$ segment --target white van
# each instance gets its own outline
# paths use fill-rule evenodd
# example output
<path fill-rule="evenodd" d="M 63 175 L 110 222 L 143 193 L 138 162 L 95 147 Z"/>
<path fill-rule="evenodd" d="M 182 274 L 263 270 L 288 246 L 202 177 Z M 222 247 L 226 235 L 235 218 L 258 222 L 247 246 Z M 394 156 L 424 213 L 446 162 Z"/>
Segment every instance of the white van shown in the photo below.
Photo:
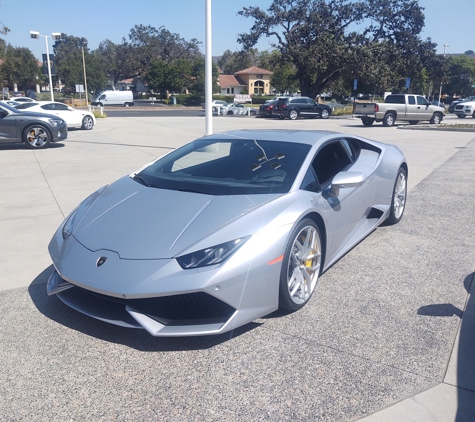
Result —
<path fill-rule="evenodd" d="M 108 90 L 100 93 L 99 95 L 91 104 L 96 106 L 117 105 L 123 105 L 124 107 L 133 106 L 134 104 L 132 91 L 120 91 Z"/>

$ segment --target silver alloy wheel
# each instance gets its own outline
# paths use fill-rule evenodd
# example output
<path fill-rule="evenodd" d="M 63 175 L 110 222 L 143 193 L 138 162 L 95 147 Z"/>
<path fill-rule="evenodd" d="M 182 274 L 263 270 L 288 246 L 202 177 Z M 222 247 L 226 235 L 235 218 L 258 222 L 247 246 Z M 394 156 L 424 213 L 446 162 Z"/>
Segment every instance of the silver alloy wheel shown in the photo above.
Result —
<path fill-rule="evenodd" d="M 393 126 L 395 121 L 394 115 L 392 113 L 388 113 L 384 118 L 383 121 L 383 125 L 389 127 Z"/>
<path fill-rule="evenodd" d="M 435 124 L 439 124 L 441 121 L 441 117 L 439 113 L 435 113 L 432 118 L 430 122 L 430 123 Z"/>
<path fill-rule="evenodd" d="M 312 294 L 317 282 L 320 273 L 321 257 L 321 243 L 319 234 L 317 230 L 314 226 L 309 225 L 302 228 L 294 240 L 290 252 L 287 271 L 287 283 L 289 296 L 294 303 L 298 305 L 303 305 L 308 301 Z"/>
<path fill-rule="evenodd" d="M 324 109 L 321 112 L 321 118 L 323 119 L 327 119 L 329 117 L 329 113 L 328 110 Z"/>
<path fill-rule="evenodd" d="M 31 126 L 27 131 L 25 135 L 25 139 L 28 145 L 32 148 L 42 148 L 47 146 L 50 142 L 49 138 L 49 134 L 43 127 L 39 126 Z"/>
<path fill-rule="evenodd" d="M 92 129 L 94 125 L 93 120 L 91 116 L 86 116 L 83 118 L 82 127 L 82 128 L 86 130 L 90 130 Z"/>
<path fill-rule="evenodd" d="M 289 119 L 293 120 L 297 119 L 298 115 L 298 112 L 295 110 L 291 110 L 289 113 Z"/>
<path fill-rule="evenodd" d="M 401 218 L 404 211 L 406 200 L 407 189 L 406 176 L 404 172 L 400 171 L 397 178 L 394 190 L 393 207 L 393 212 L 396 219 L 398 220 Z"/>

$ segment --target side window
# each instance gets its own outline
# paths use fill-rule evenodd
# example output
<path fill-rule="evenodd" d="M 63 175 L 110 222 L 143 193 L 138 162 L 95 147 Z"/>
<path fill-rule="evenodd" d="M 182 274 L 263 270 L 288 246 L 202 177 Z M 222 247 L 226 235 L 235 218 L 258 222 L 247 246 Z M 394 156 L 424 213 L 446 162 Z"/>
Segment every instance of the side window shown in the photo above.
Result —
<path fill-rule="evenodd" d="M 47 110 L 53 110 L 54 108 L 53 109 L 53 104 L 48 104 L 41 106 L 42 109 Z"/>
<path fill-rule="evenodd" d="M 414 96 L 408 96 L 408 104 L 413 105 L 415 105 L 416 104 Z"/>
<path fill-rule="evenodd" d="M 336 174 L 352 165 L 352 160 L 346 148 L 344 147 L 342 142 L 338 140 L 339 141 L 334 141 L 322 147 L 316 156 L 312 164 L 314 170 L 317 176 L 318 181 L 323 188 L 332 182 L 331 181 Z"/>
<path fill-rule="evenodd" d="M 417 96 L 417 104 L 420 105 L 428 105 L 428 103 L 426 99 L 420 96 Z"/>
<path fill-rule="evenodd" d="M 58 110 L 62 111 L 66 111 L 68 110 L 68 106 L 64 104 L 55 104 L 55 109 Z"/>
<path fill-rule="evenodd" d="M 309 167 L 302 183 L 301 188 L 303 190 L 314 192 L 319 192 L 321 189 L 316 177 L 313 167 Z"/>

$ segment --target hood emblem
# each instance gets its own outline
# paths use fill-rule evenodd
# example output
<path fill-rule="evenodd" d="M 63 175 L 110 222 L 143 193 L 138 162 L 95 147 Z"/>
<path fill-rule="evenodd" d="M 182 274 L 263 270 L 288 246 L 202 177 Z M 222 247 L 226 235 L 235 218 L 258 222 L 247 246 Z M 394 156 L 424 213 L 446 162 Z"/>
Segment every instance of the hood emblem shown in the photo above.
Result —
<path fill-rule="evenodd" d="M 97 260 L 96 265 L 98 267 L 99 267 L 103 265 L 107 260 L 109 258 L 105 257 L 101 257 Z"/>

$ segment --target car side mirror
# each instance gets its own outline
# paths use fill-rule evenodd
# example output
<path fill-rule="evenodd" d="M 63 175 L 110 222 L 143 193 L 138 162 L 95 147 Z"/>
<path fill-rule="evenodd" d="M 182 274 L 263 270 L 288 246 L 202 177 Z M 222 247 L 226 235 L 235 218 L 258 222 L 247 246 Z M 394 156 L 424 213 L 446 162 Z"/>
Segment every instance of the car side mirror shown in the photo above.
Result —
<path fill-rule="evenodd" d="M 334 176 L 332 181 L 329 195 L 332 197 L 338 197 L 340 189 L 343 188 L 359 187 L 359 186 L 363 185 L 366 180 L 366 176 L 360 172 L 349 172 L 343 171 Z"/>

